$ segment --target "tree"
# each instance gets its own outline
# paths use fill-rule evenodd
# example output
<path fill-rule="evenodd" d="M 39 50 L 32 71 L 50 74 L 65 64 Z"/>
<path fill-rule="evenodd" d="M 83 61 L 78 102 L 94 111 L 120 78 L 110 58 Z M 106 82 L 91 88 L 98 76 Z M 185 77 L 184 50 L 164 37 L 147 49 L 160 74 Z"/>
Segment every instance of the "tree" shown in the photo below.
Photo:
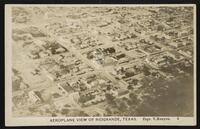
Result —
<path fill-rule="evenodd" d="M 29 107 L 28 109 L 31 113 L 36 112 L 36 108 L 34 107 Z"/>
<path fill-rule="evenodd" d="M 58 115 L 56 113 L 52 113 L 52 117 L 56 117 Z"/>
<path fill-rule="evenodd" d="M 66 108 L 65 108 L 61 110 L 61 114 L 66 116 L 66 114 L 67 116 L 70 110 Z"/>
<path fill-rule="evenodd" d="M 161 25 L 158 25 L 157 28 L 158 31 L 163 31 L 164 29 L 165 28 Z"/>
<path fill-rule="evenodd" d="M 133 88 L 133 86 L 132 85 L 128 85 L 127 89 L 130 90 L 134 89 Z"/>
<path fill-rule="evenodd" d="M 13 68 L 12 70 L 15 75 L 17 75 L 21 73 L 17 70 Z"/>
<path fill-rule="evenodd" d="M 112 114 L 112 109 L 111 111 L 110 107 L 106 107 L 106 109 L 105 109 L 107 113 L 108 116 L 111 116 Z"/>
<path fill-rule="evenodd" d="M 148 76 L 152 73 L 149 72 L 149 68 L 148 67 L 144 65 L 143 70 L 145 76 Z"/>
<path fill-rule="evenodd" d="M 130 93 L 129 96 L 130 102 L 129 100 L 130 104 L 131 105 L 135 105 L 139 103 L 139 101 L 135 93 Z"/>
<path fill-rule="evenodd" d="M 114 103 L 115 105 L 115 99 L 114 101 L 115 97 L 110 94 L 106 93 L 108 94 L 105 94 L 106 100 L 108 103 L 109 104 L 113 105 Z"/>
<path fill-rule="evenodd" d="M 123 101 L 119 101 L 119 107 L 118 107 L 120 111 L 125 112 L 127 111 L 128 107 L 127 103 Z"/>

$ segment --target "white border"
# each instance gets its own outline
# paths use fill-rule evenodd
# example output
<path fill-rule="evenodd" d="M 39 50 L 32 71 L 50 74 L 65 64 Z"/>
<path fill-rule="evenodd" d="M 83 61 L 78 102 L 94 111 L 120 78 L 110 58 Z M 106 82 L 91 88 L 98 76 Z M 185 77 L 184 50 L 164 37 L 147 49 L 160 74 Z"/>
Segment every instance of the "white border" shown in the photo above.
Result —
<path fill-rule="evenodd" d="M 5 60 L 5 122 L 6 126 L 36 126 L 38 125 L 43 126 L 48 125 L 46 126 L 55 125 L 117 125 L 168 125 L 187 126 L 196 125 L 196 71 L 196 42 L 197 44 L 196 35 L 196 5 L 194 4 L 150 4 L 146 5 L 136 4 L 121 4 L 123 5 L 118 4 L 114 5 L 106 4 L 89 4 L 85 5 L 83 4 L 79 5 L 75 4 L 58 4 L 54 5 L 50 4 L 18 4 L 17 5 L 13 4 L 6 4 L 5 7 Z M 12 104 L 11 99 L 12 95 L 11 82 L 12 82 L 11 77 L 12 60 L 11 34 L 12 23 L 11 20 L 11 7 L 13 7 L 14 6 L 41 6 L 48 6 L 55 7 L 60 6 L 81 7 L 94 7 L 94 6 L 98 7 L 107 6 L 105 7 L 116 6 L 136 7 L 157 6 L 170 6 L 174 7 L 181 6 L 190 6 L 194 7 L 194 60 L 194 117 L 179 117 L 179 120 L 177 120 L 177 117 L 166 117 L 172 119 L 168 121 L 143 121 L 144 117 L 135 117 L 138 121 L 126 121 L 118 122 L 104 121 L 82 122 L 62 122 L 54 123 L 50 122 L 51 117 L 26 117 L 16 118 L 12 117 L 11 110 Z M 66 119 L 66 117 L 59 117 L 55 117 L 61 119 Z M 81 118 L 79 117 L 67 117 L 68 118 Z M 146 117 L 144 118 L 148 118 L 153 119 L 153 117 Z"/>

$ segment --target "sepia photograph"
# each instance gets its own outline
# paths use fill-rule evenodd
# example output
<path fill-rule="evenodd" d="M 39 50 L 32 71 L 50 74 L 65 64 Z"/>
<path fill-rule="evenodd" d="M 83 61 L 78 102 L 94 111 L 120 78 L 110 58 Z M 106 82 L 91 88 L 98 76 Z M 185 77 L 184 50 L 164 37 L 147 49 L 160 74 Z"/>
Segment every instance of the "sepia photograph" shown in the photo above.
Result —
<path fill-rule="evenodd" d="M 5 35 L 6 75 L 5 91 L 6 99 L 6 123 L 11 126 L 18 125 L 59 125 L 102 125 L 106 124 L 111 125 L 163 125 L 169 124 L 174 125 L 195 125 L 196 121 L 196 5 L 89 5 L 43 5 L 6 5 L 5 15 L 6 23 Z"/>

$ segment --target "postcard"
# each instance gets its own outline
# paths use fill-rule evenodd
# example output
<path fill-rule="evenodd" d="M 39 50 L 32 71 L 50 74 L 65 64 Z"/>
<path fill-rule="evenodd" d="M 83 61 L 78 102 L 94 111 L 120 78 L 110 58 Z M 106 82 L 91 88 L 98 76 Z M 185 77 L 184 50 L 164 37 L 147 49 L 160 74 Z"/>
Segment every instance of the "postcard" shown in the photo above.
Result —
<path fill-rule="evenodd" d="M 149 5 L 131 4 L 115 5 L 97 4 L 85 5 L 61 4 L 55 5 L 51 4 L 6 4 L 5 9 L 5 100 L 5 120 L 6 126 L 23 126 L 68 125 L 72 126 L 81 125 L 180 125 L 185 126 L 196 125 L 196 14 L 196 6 L 193 4 L 163 4 Z"/>

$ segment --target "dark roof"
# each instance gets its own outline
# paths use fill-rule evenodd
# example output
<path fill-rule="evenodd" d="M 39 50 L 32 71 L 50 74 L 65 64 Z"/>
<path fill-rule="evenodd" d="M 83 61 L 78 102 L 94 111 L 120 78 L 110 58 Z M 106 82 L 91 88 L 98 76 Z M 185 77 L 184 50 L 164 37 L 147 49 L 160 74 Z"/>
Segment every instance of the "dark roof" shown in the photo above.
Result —
<path fill-rule="evenodd" d="M 121 55 L 117 55 L 116 58 L 116 59 L 120 59 L 126 56 L 125 54 L 119 54 Z"/>
<path fill-rule="evenodd" d="M 115 49 L 113 47 L 109 47 L 111 48 L 104 49 L 104 52 L 115 53 Z"/>
<path fill-rule="evenodd" d="M 60 85 L 64 90 L 65 88 L 65 91 L 69 92 L 73 91 L 73 88 L 68 84 L 64 83 Z"/>

